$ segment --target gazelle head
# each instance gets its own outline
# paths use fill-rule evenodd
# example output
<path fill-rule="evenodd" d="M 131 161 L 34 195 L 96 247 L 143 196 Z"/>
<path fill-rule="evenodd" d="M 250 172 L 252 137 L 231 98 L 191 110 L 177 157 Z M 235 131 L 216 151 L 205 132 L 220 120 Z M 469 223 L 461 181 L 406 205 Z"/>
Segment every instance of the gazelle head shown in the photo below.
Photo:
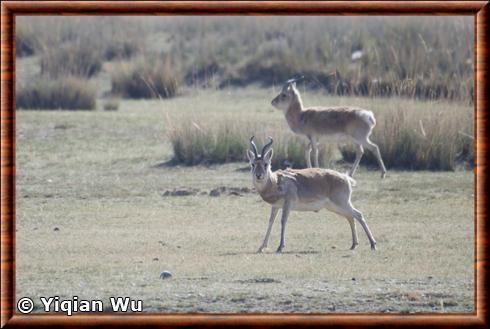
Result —
<path fill-rule="evenodd" d="M 269 142 L 264 146 L 259 155 L 256 145 L 254 141 L 254 136 L 250 137 L 250 142 L 251 148 L 247 152 L 251 167 L 251 170 L 254 182 L 261 184 L 269 179 L 271 172 L 271 161 L 273 154 L 273 150 L 271 147 L 274 140 L 269 136 Z"/>
<path fill-rule="evenodd" d="M 276 108 L 285 111 L 288 109 L 292 101 L 297 98 L 296 82 L 304 78 L 303 75 L 302 77 L 291 79 L 285 82 L 284 86 L 282 88 L 280 93 L 272 100 L 271 104 Z"/>

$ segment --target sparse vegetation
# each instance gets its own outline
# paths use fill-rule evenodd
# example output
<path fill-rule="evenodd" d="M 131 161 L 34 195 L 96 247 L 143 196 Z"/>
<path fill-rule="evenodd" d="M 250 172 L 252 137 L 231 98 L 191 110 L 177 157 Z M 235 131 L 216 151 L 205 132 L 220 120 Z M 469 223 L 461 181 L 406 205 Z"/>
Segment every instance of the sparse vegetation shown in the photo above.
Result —
<path fill-rule="evenodd" d="M 22 26 L 16 30 L 15 39 L 16 52 L 16 56 L 21 57 L 31 56 L 35 54 L 39 49 L 40 45 L 37 37 L 34 31 L 30 27 Z"/>
<path fill-rule="evenodd" d="M 57 110 L 61 109 L 70 110 L 91 110 L 95 109 L 96 99 L 96 95 L 95 88 L 86 80 L 70 76 L 52 80 L 38 80 L 28 84 L 16 90 L 16 109 L 44 109 Z"/>
<path fill-rule="evenodd" d="M 102 69 L 103 57 L 99 49 L 95 49 L 85 42 L 80 42 L 78 43 L 66 45 L 60 48 L 50 48 L 46 50 L 41 59 L 41 74 L 54 79 L 57 78 L 72 75 L 83 77 L 92 77 Z"/>
<path fill-rule="evenodd" d="M 272 166 L 276 169 L 289 167 L 300 168 L 305 166 L 305 158 L 304 153 L 305 141 L 301 138 L 283 130 L 261 126 L 256 122 L 248 122 L 241 120 L 226 119 L 218 122 L 214 120 L 203 124 L 198 124 L 194 121 L 189 122 L 184 119 L 176 126 L 169 128 L 169 139 L 173 148 L 174 156 L 171 162 L 176 164 L 195 165 L 247 161 L 246 151 L 249 147 L 248 140 L 259 131 L 266 131 L 274 137 L 274 154 Z M 321 164 L 326 165 L 332 160 L 332 151 L 330 147 L 323 145 L 320 149 L 319 158 Z M 265 134 L 261 134 L 260 139 L 266 141 Z"/>
<path fill-rule="evenodd" d="M 383 160 L 388 169 L 429 170 L 454 170 L 460 167 L 471 168 L 473 164 L 474 150 L 473 127 L 473 110 L 471 106 L 441 102 L 422 102 L 392 99 L 388 102 L 377 100 L 364 101 L 358 97 L 353 103 L 371 110 L 375 113 L 377 123 L 371 138 L 380 148 Z M 304 152 L 307 143 L 306 139 L 295 135 L 287 126 L 282 114 L 277 113 L 270 117 L 259 116 L 255 113 L 251 116 L 237 115 L 233 117 L 225 116 L 206 118 L 206 116 L 195 116 L 191 119 L 181 116 L 177 124 L 171 124 L 170 140 L 174 149 L 174 162 L 189 165 L 205 163 L 221 163 L 239 161 L 244 161 L 248 138 L 255 133 L 260 140 L 265 141 L 267 136 L 273 136 L 275 140 L 275 168 L 281 168 L 285 159 L 298 168 L 305 167 Z M 320 163 L 324 167 L 330 167 L 333 161 L 341 159 L 352 164 L 355 157 L 352 145 L 348 143 L 340 144 L 341 155 L 334 154 L 338 145 L 334 143 L 330 148 L 328 138 L 320 141 L 321 151 Z M 303 96 L 308 105 L 329 104 L 333 106 L 352 103 L 348 98 L 327 98 L 318 93 L 309 93 Z M 376 159 L 372 153 L 366 150 L 361 164 L 378 167 Z M 204 112 L 213 105 L 201 101 L 201 106 Z M 233 107 L 232 103 L 223 99 L 223 106 Z M 246 97 L 261 99 L 265 96 L 249 96 Z"/>
<path fill-rule="evenodd" d="M 168 98 L 176 95 L 180 84 L 182 80 L 180 73 L 174 62 L 169 56 L 162 58 L 154 57 L 146 58 L 131 62 L 123 62 L 114 69 L 112 73 L 112 94 L 127 98 Z"/>
<path fill-rule="evenodd" d="M 120 100 L 115 98 L 111 98 L 104 101 L 103 106 L 104 111 L 115 111 L 119 109 L 120 101 Z"/>
<path fill-rule="evenodd" d="M 128 40 L 124 39 L 122 40 L 114 40 L 108 43 L 104 52 L 104 56 L 106 60 L 125 59 L 129 59 L 135 56 L 140 53 L 141 49 L 141 44 L 137 40 L 139 39 L 132 39 Z"/>
<path fill-rule="evenodd" d="M 82 55 L 70 64 L 69 74 L 97 74 L 100 60 L 126 59 L 135 57 L 143 51 L 161 61 L 170 56 L 173 66 L 178 67 L 180 79 L 188 85 L 211 87 L 241 86 L 257 83 L 267 86 L 279 84 L 293 75 L 304 74 L 309 88 L 317 88 L 336 95 L 354 95 L 375 97 L 399 96 L 422 99 L 446 99 L 472 102 L 474 97 L 473 76 L 473 17 L 359 17 L 355 19 L 344 17 L 311 17 L 307 20 L 297 17 L 148 17 L 100 18 L 82 17 L 74 18 L 58 17 L 48 21 L 38 18 L 20 21 L 35 31 L 38 40 L 56 52 L 60 49 L 66 54 L 49 55 L 43 71 L 64 70 L 48 63 L 60 64 L 56 59 L 66 61 L 75 56 L 69 53 L 85 50 L 73 46 L 84 40 L 90 40 L 90 51 L 96 53 Z M 136 97 L 150 97 L 147 92 L 137 91 Z"/>
<path fill-rule="evenodd" d="M 384 112 L 377 119 L 377 125 L 374 130 L 372 139 L 377 141 L 378 145 L 382 151 L 383 160 L 388 168 L 399 168 L 411 170 L 454 170 L 460 165 L 473 166 L 474 148 L 473 129 L 473 116 L 470 107 L 467 112 L 455 106 L 449 106 L 444 110 L 439 109 L 431 110 L 427 109 L 421 110 L 399 108 Z M 348 161 L 354 161 L 355 153 L 352 147 L 346 146 L 341 148 L 344 159 Z M 361 163 L 377 166 L 376 158 L 371 152 L 366 151 Z"/>

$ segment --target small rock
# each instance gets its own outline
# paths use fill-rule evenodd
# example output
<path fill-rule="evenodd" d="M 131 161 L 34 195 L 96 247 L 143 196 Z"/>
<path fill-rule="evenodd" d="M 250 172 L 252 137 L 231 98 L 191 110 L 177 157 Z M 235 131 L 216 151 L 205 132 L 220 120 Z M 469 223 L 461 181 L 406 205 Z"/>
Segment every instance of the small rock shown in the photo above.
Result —
<path fill-rule="evenodd" d="M 156 257 L 152 259 L 154 260 L 152 261 L 158 261 L 160 259 Z"/>
<path fill-rule="evenodd" d="M 356 281 L 356 278 L 354 277 L 350 280 L 355 281 Z"/>
<path fill-rule="evenodd" d="M 172 276 L 171 272 L 167 271 L 163 271 L 160 275 L 160 279 L 167 279 L 172 277 Z"/>
<path fill-rule="evenodd" d="M 53 231 L 59 231 L 61 230 L 57 227 L 54 227 Z"/>

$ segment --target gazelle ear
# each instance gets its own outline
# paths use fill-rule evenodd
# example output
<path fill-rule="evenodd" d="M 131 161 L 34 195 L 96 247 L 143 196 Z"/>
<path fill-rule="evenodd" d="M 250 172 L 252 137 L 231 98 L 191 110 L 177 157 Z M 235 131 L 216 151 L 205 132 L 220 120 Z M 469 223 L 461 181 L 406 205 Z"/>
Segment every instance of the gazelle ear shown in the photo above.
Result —
<path fill-rule="evenodd" d="M 269 163 L 270 163 L 273 155 L 273 149 L 271 148 L 272 149 L 268 150 L 264 156 L 264 160 Z"/>
<path fill-rule="evenodd" d="M 251 150 L 247 149 L 247 156 L 250 162 L 252 163 L 255 159 L 254 153 Z"/>

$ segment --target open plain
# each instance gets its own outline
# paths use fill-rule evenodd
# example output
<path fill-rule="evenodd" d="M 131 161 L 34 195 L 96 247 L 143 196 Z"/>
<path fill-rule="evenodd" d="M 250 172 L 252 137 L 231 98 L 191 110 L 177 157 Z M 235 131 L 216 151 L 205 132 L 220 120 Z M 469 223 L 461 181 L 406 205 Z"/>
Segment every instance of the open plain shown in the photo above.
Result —
<path fill-rule="evenodd" d="M 350 251 L 350 229 L 346 220 L 327 211 L 292 214 L 287 227 L 285 253 L 274 253 L 279 241 L 279 220 L 275 223 L 268 251 L 256 255 L 267 226 L 269 208 L 253 190 L 247 163 L 187 167 L 168 164 L 173 155 L 168 135 L 174 121 L 185 119 L 199 127 L 201 118 L 229 116 L 238 120 L 244 117 L 277 122 L 281 129 L 287 129 L 281 113 L 269 106 L 272 90 L 248 88 L 203 91 L 168 100 L 122 101 L 119 111 L 69 112 L 47 111 L 17 111 L 16 116 L 16 297 L 34 297 L 36 311 L 40 311 L 39 296 L 109 300 L 110 296 L 124 296 L 143 300 L 144 312 L 298 312 L 302 313 L 361 312 L 474 312 L 474 176 L 472 171 L 388 171 L 386 179 L 380 180 L 378 171 L 361 167 L 356 176 L 357 184 L 353 193 L 353 204 L 363 212 L 378 243 L 378 251 L 372 252 L 363 230 L 358 226 L 360 242 L 358 250 Z M 310 103 L 358 103 L 371 109 L 405 106 L 422 109 L 457 106 L 439 102 L 420 102 L 397 99 L 361 99 L 316 95 L 308 95 Z M 173 276 L 162 281 L 159 274 L 169 270 Z M 333 167 L 345 171 L 345 163 Z"/>

